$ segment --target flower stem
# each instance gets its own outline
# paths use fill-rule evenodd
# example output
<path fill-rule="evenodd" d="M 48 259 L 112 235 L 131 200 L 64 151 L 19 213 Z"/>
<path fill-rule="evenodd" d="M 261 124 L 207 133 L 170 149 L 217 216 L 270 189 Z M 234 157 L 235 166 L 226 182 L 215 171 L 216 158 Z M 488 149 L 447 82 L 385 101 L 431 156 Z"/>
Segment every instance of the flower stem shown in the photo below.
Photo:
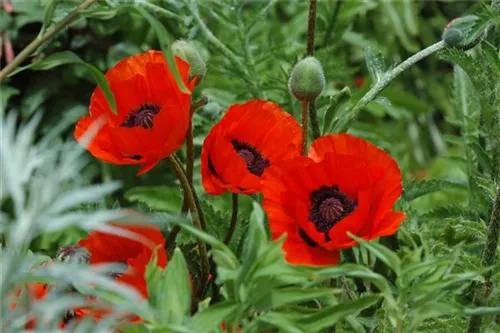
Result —
<path fill-rule="evenodd" d="M 316 14 L 317 0 L 310 0 L 309 3 L 308 29 L 307 34 L 307 46 L 306 53 L 307 57 L 312 55 L 314 51 L 315 29 Z"/>
<path fill-rule="evenodd" d="M 186 176 L 189 183 L 192 187 L 193 181 L 194 159 L 194 141 L 193 143 L 194 136 L 193 132 L 192 119 L 190 119 L 186 136 L 186 156 L 187 154 L 186 163 Z M 188 206 L 184 207 L 184 203 L 187 203 L 188 199 L 187 198 L 187 193 L 184 193 L 183 213 L 186 211 L 187 207 Z"/>
<path fill-rule="evenodd" d="M 302 136 L 303 141 L 302 150 L 302 154 L 305 155 L 307 154 L 308 131 L 308 105 L 309 103 L 305 101 L 301 101 L 302 113 Z"/>
<path fill-rule="evenodd" d="M 334 30 L 338 15 L 340 11 L 341 5 L 343 0 L 336 0 L 335 5 L 331 19 L 329 20 L 325 35 L 324 36 L 323 42 L 321 46 L 325 48 L 330 41 L 332 34 Z"/>
<path fill-rule="evenodd" d="M 186 176 L 192 187 L 193 182 L 194 160 L 194 136 L 192 124 L 192 117 L 189 123 L 188 129 L 186 135 L 186 152 L 187 156 L 186 167 Z M 177 236 L 181 229 L 180 227 L 176 225 L 172 229 L 167 237 L 166 243 L 169 249 L 175 249 L 175 241 Z M 208 99 L 206 96 L 202 96 L 201 98 L 191 104 L 191 116 L 200 108 L 208 103 Z M 182 204 L 181 215 L 187 213 L 188 209 L 188 203 L 187 192 L 185 192 Z"/>
<path fill-rule="evenodd" d="M 137 0 L 133 3 L 144 8 L 151 12 L 151 13 L 156 15 L 161 16 L 167 19 L 173 19 L 180 20 L 183 18 L 177 14 L 159 6 L 144 0 Z"/>
<path fill-rule="evenodd" d="M 189 208 L 191 212 L 193 223 L 198 229 L 203 230 L 203 215 L 201 209 L 199 209 L 199 204 L 196 195 L 192 186 L 189 182 L 185 173 L 177 157 L 173 154 L 168 158 L 171 165 L 185 193 L 187 193 L 187 199 Z M 205 243 L 198 239 L 198 244 L 199 252 L 201 259 L 201 266 L 202 274 L 201 281 L 206 281 L 208 276 L 209 268 L 209 262 L 207 253 L 207 249 Z"/>
<path fill-rule="evenodd" d="M 89 7 L 93 4 L 99 0 L 86 0 L 74 10 L 64 17 L 65 18 L 55 25 L 52 29 L 40 36 L 38 36 L 29 44 L 8 64 L 0 72 L 0 82 L 8 76 L 12 72 L 26 59 L 40 47 L 44 43 L 56 35 L 65 28 L 76 19 L 77 19 L 81 12 Z"/>
<path fill-rule="evenodd" d="M 440 41 L 418 52 L 391 70 L 385 73 L 380 80 L 347 112 L 342 116 L 338 120 L 334 127 L 334 133 L 340 133 L 345 132 L 356 119 L 363 107 L 376 98 L 378 94 L 384 90 L 397 76 L 416 63 L 426 57 L 447 47 L 444 41 Z"/>
<path fill-rule="evenodd" d="M 500 235 L 500 186 L 498 186 L 495 200 L 488 228 L 486 243 L 483 250 L 481 262 L 482 267 L 485 268 L 493 266 L 495 262 L 497 248 Z M 490 287 L 492 283 L 491 279 L 493 272 L 490 268 L 484 275 L 484 282 L 476 286 L 476 288 L 473 301 L 476 306 L 482 306 L 486 305 L 487 300 L 491 292 L 492 288 Z M 468 333 L 478 333 L 480 332 L 482 317 L 480 316 L 472 316 L 469 322 Z"/>
<path fill-rule="evenodd" d="M 193 102 L 192 101 L 190 112 L 191 110 L 191 118 L 195 112 L 199 109 L 209 103 L 207 102 L 209 101 L 207 96 L 201 96 L 200 98 Z"/>
<path fill-rule="evenodd" d="M 309 105 L 309 114 L 312 132 L 313 136 L 313 140 L 317 139 L 321 134 L 320 132 L 317 115 L 317 111 L 315 101 L 312 101 Z"/>
<path fill-rule="evenodd" d="M 309 3 L 308 29 L 307 34 L 307 41 L 306 56 L 312 56 L 314 52 L 315 30 L 316 12 L 317 4 L 317 0 L 310 0 Z M 313 137 L 315 139 L 319 137 L 320 133 L 317 115 L 316 110 L 316 106 L 314 100 L 309 104 L 308 108 Z"/>
<path fill-rule="evenodd" d="M 226 235 L 224 240 L 224 244 L 228 245 L 229 244 L 234 233 L 237 222 L 238 212 L 238 194 L 233 192 L 232 197 L 232 213 L 228 231 Z"/>

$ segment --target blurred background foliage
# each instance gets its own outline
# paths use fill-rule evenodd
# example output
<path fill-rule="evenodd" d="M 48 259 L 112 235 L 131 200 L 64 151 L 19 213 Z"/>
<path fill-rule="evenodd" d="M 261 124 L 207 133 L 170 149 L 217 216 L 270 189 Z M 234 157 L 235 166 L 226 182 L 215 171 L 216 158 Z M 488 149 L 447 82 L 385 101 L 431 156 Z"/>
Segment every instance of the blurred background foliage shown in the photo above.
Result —
<path fill-rule="evenodd" d="M 488 71 L 487 61 L 498 67 L 498 35 L 493 27 L 484 43 L 470 51 L 443 51 L 441 55 L 428 57 L 399 76 L 377 99 L 366 107 L 349 132 L 365 138 L 388 152 L 398 163 L 403 173 L 405 192 L 397 208 L 408 212 L 408 217 L 397 236 L 381 241 L 393 247 L 396 241 L 402 257 L 421 247 L 423 261 L 442 256 L 446 257 L 446 269 L 458 273 L 476 271 L 479 266 L 498 175 L 492 150 L 481 124 L 480 95 L 488 90 L 478 85 L 499 81 L 494 71 Z M 80 18 L 38 50 L 29 61 L 35 62 L 57 52 L 69 50 L 104 72 L 125 57 L 159 47 L 157 37 L 146 20 L 140 15 L 120 8 L 125 3 L 144 7 L 159 19 L 173 39 L 192 40 L 207 60 L 208 72 L 194 93 L 194 100 L 204 94 L 210 102 L 193 115 L 196 157 L 209 130 L 222 116 L 229 105 L 255 98 L 267 99 L 280 104 L 283 109 L 299 118 L 300 105 L 288 92 L 287 83 L 290 70 L 305 54 L 308 1 L 198 1 L 199 12 L 194 15 L 186 1 L 131 1 L 105 0 L 92 7 Z M 323 63 L 327 84 L 317 104 L 320 127 L 328 133 L 335 108 L 329 108 L 334 96 L 345 87 L 350 88 L 354 102 L 370 89 L 372 81 L 366 62 L 366 47 L 382 55 L 386 69 L 441 39 L 444 26 L 454 17 L 481 12 L 485 3 L 478 1 L 326 1 L 318 1 L 316 29 L 315 56 Z M 39 139 L 55 132 L 61 140 L 71 139 L 76 121 L 88 112 L 88 104 L 96 82 L 83 66 L 67 65 L 44 71 L 24 71 L 2 82 L 0 89 L 1 113 L 18 113 L 17 123 L 24 123 L 35 117 L 41 117 L 35 136 Z M 122 188 L 97 203 L 80 206 L 84 210 L 129 207 L 161 217 L 166 213 L 178 213 L 183 196 L 166 160 L 142 177 L 135 177 L 138 167 L 109 165 L 92 158 L 87 167 L 79 171 L 83 182 L 90 184 L 121 182 Z M 46 19 L 44 12 L 53 2 L 48 0 L 12 0 L 13 13 L 0 10 L 0 31 L 9 37 L 16 55 L 37 36 Z M 211 198 L 203 192 L 198 158 L 195 163 L 194 183 L 201 197 L 208 223 L 208 232 L 221 240 L 226 231 L 231 204 L 230 194 Z M 31 250 L 54 256 L 60 246 L 76 243 L 85 233 L 80 227 L 39 235 L 31 244 Z M 243 255 L 248 223 L 255 212 L 254 202 L 258 196 L 240 198 L 240 223 L 229 247 L 240 259 Z M 467 324 L 464 316 L 451 316 L 446 319 L 431 322 L 425 332 L 447 332 Z M 49 25 L 59 21 L 80 2 L 58 1 Z M 184 230 L 176 242 L 184 247 L 186 259 L 192 266 L 197 259 L 190 258 L 193 238 Z M 234 54 L 243 66 L 238 67 L 207 37 L 206 28 Z M 470 303 L 470 293 L 455 290 L 444 297 Z M 355 250 L 358 261 L 363 264 L 366 252 Z M 488 303 L 495 306 L 500 298 L 495 292 Z M 382 322 L 388 319 L 383 309 L 376 314 Z M 343 112 L 350 103 L 343 103 L 335 112 Z M 10 211 L 9 202 L 3 202 L 2 210 Z M 498 85 L 490 84 L 491 91 L 498 92 Z M 450 63 L 460 61 L 463 69 Z M 496 58 L 484 58 L 492 51 Z M 4 56 L 0 61 L 0 68 L 6 64 Z M 497 281 L 499 270 L 495 269 L 494 277 Z M 420 257 L 407 260 L 418 263 Z M 478 76 L 470 74 L 480 68 Z M 493 320 L 490 332 L 495 332 Z M 197 14 L 203 23 L 197 22 Z"/>

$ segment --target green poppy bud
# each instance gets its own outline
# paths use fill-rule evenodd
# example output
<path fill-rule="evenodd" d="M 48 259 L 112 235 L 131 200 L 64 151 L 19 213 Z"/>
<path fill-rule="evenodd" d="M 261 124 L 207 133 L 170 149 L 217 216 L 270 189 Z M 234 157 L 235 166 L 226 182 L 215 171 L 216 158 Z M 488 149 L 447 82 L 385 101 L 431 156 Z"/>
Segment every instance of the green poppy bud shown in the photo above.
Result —
<path fill-rule="evenodd" d="M 198 81 L 199 83 L 206 73 L 206 63 L 204 58 L 200 54 L 196 47 L 191 43 L 184 40 L 176 40 L 172 45 L 172 50 L 174 54 L 190 64 L 190 68 L 188 78 L 191 81 L 194 77 L 198 76 Z"/>
<path fill-rule="evenodd" d="M 306 102 L 314 101 L 321 93 L 325 85 L 325 78 L 321 63 L 316 58 L 309 56 L 299 61 L 292 70 L 288 84 L 289 90 L 299 101 Z"/>
<path fill-rule="evenodd" d="M 454 19 L 448 23 L 443 32 L 442 39 L 446 44 L 450 46 L 455 47 L 466 50 L 473 48 L 475 46 L 484 38 L 486 30 L 482 29 L 478 29 L 477 24 L 478 17 L 474 15 L 470 15 Z"/>

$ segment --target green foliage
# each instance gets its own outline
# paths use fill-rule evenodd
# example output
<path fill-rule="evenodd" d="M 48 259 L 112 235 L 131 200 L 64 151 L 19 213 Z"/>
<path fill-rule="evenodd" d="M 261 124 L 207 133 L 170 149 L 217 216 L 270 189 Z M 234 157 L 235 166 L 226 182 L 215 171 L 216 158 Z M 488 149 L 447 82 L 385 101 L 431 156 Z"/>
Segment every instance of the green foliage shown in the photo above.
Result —
<path fill-rule="evenodd" d="M 42 46 L 0 85 L 1 138 L 0 143 L 0 262 L 1 332 L 21 332 L 29 315 L 45 325 L 36 331 L 55 331 L 68 309 L 91 306 L 111 313 L 98 322 L 86 319 L 69 324 L 68 332 L 102 332 L 116 327 L 125 332 L 222 332 L 222 322 L 230 331 L 255 332 L 431 332 L 465 332 L 470 315 L 483 315 L 483 332 L 498 332 L 500 267 L 481 267 L 481 259 L 500 173 L 500 120 L 498 109 L 500 92 L 499 9 L 480 2 L 384 1 L 318 1 L 314 56 L 322 63 L 326 85 L 316 104 L 323 135 L 334 132 L 340 115 L 386 75 L 387 71 L 419 50 L 440 40 L 444 26 L 454 17 L 475 15 L 472 23 L 465 33 L 480 43 L 469 51 L 447 48 L 437 57 L 427 57 L 398 77 L 371 103 L 364 108 L 348 132 L 363 137 L 388 152 L 398 163 L 403 174 L 404 192 L 394 209 L 408 213 L 396 236 L 358 243 L 337 267 L 303 267 L 286 264 L 282 248 L 284 238 L 271 242 L 260 196 L 240 196 L 240 207 L 235 232 L 229 244 L 223 244 L 230 218 L 231 196 L 208 197 L 201 186 L 199 153 L 205 136 L 229 105 L 256 98 L 270 99 L 299 120 L 300 105 L 286 89 L 290 71 L 305 54 L 307 3 L 274 1 L 129 1 L 103 0 L 80 12 L 80 17 Z M 115 100 L 102 73 L 125 57 L 152 49 L 161 49 L 181 89 L 186 89 L 175 68 L 171 42 L 182 38 L 194 46 L 207 63 L 207 73 L 193 93 L 193 101 L 204 95 L 210 102 L 193 116 L 195 139 L 194 183 L 206 221 L 205 232 L 192 225 L 189 213 L 180 217 L 182 194 L 165 162 L 138 179 L 133 167 L 109 165 L 83 157 L 84 151 L 71 137 L 77 119 L 88 113 L 88 101 L 97 81 L 115 111 Z M 105 222 L 123 217 L 122 207 L 145 211 L 165 230 L 172 231 L 172 222 L 183 228 L 172 247 L 177 246 L 165 270 L 157 267 L 153 258 L 145 273 L 150 298 L 143 300 L 136 292 L 108 277 L 113 267 L 89 267 L 73 262 L 53 262 L 48 259 L 63 245 L 75 244 L 86 232 L 102 228 Z M 33 40 L 47 33 L 79 5 L 78 1 L 43 0 L 39 1 L 13 1 L 14 15 L 0 9 L 0 37 L 9 37 L 17 54 Z M 214 264 L 210 283 L 200 292 L 200 259 L 197 240 L 205 241 Z M 45 282 L 51 285 L 47 298 L 28 309 L 29 296 L 24 283 Z M 484 296 L 484 304 L 475 308 L 472 298 L 476 286 L 492 286 Z M 143 323 L 123 323 L 118 316 L 124 313 L 141 316 Z M 18 307 L 11 309 L 13 291 L 21 288 Z M 489 270 L 492 279 L 485 281 L 484 273 Z"/>

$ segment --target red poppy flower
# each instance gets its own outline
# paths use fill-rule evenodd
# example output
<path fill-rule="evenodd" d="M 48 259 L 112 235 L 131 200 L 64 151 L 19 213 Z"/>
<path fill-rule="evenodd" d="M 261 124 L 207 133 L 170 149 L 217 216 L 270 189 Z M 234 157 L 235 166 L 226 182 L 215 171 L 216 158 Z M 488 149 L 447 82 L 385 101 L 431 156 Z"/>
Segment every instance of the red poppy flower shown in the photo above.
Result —
<path fill-rule="evenodd" d="M 320 265 L 337 264 L 339 257 L 339 250 L 353 246 L 357 243 L 347 235 L 347 231 L 366 240 L 394 234 L 405 217 L 405 213 L 390 210 L 403 191 L 401 173 L 395 161 L 384 151 L 365 141 L 347 134 L 322 136 L 312 143 L 307 157 L 303 156 L 270 169 L 263 181 L 264 207 L 268 216 L 273 239 L 279 238 L 282 234 L 287 233 L 287 238 L 283 245 L 287 260 L 294 264 Z"/>
<path fill-rule="evenodd" d="M 150 170 L 162 159 L 176 151 L 183 144 L 190 117 L 190 104 L 191 96 L 180 91 L 174 78 L 166 63 L 163 53 L 159 51 L 149 51 L 145 53 L 130 57 L 121 61 L 107 72 L 105 76 L 115 97 L 118 115 L 112 112 L 101 89 L 97 86 L 91 98 L 89 116 L 82 117 L 77 124 L 74 134 L 76 140 L 81 141 L 83 136 L 94 123 L 97 127 L 101 126 L 87 147 L 91 154 L 104 161 L 115 164 L 142 164 L 143 166 L 138 175 Z M 176 57 L 176 64 L 183 81 L 189 89 L 193 89 L 196 77 L 188 84 L 189 64 Z"/>
<path fill-rule="evenodd" d="M 214 195 L 221 194 L 227 191 L 249 194 L 260 191 L 260 182 L 268 167 L 280 161 L 300 156 L 302 137 L 300 126 L 292 116 L 280 109 L 278 105 L 271 102 L 259 100 L 253 100 L 243 104 L 237 104 L 230 107 L 220 122 L 214 126 L 206 138 L 202 147 L 201 166 L 203 185 L 207 193 Z"/>
<path fill-rule="evenodd" d="M 165 250 L 165 240 L 159 228 L 149 225 L 122 225 L 111 223 L 113 226 L 135 234 L 138 237 L 133 239 L 118 235 L 97 231 L 91 232 L 86 238 L 79 241 L 78 245 L 87 249 L 90 255 L 90 265 L 104 264 L 109 263 L 122 263 L 124 266 L 123 271 L 114 274 L 115 280 L 133 287 L 144 297 L 148 297 L 146 281 L 144 275 L 146 267 L 149 263 L 155 250 L 157 251 L 157 265 L 162 268 L 166 267 L 167 261 L 167 256 Z"/>
<path fill-rule="evenodd" d="M 49 287 L 48 284 L 38 283 L 31 283 L 26 286 L 27 291 L 28 295 L 28 302 L 29 302 L 28 306 L 31 306 L 33 303 L 43 301 L 47 296 Z M 20 287 L 18 290 L 16 290 L 13 302 L 11 303 L 10 310 L 15 311 L 18 305 L 18 301 L 22 291 Z M 36 322 L 33 318 L 35 316 L 31 316 L 33 317 L 27 321 L 25 325 L 25 330 L 33 330 L 36 326 Z M 64 321 L 61 321 L 59 327 L 64 329 L 65 325 Z"/>

